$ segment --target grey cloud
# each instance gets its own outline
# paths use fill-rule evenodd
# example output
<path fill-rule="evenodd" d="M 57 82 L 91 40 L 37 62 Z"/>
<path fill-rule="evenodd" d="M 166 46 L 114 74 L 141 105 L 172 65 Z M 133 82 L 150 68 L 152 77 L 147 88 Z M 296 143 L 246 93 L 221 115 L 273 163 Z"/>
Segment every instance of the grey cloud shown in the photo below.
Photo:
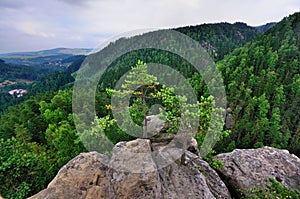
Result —
<path fill-rule="evenodd" d="M 98 45 L 100 41 L 104 41 L 114 35 L 133 30 L 148 28 L 165 28 L 199 24 L 203 23 L 230 22 L 242 21 L 252 25 L 260 25 L 272 21 L 278 21 L 284 17 L 299 10 L 300 6 L 300 0 L 246 0 L 242 2 L 239 0 L 229 0 L 225 2 L 220 0 L 25 0 L 0 0 L 0 11 L 1 15 L 0 22 L 0 52 L 13 51 L 42 49 L 56 47 L 93 47 Z"/>
<path fill-rule="evenodd" d="M 26 5 L 26 1 L 18 0 L 0 0 L 0 8 L 20 8 L 25 6 Z"/>
<path fill-rule="evenodd" d="M 96 1 L 94 0 L 57 0 L 57 1 L 66 3 L 67 4 L 73 6 L 79 6 L 86 5 L 90 2 Z"/>

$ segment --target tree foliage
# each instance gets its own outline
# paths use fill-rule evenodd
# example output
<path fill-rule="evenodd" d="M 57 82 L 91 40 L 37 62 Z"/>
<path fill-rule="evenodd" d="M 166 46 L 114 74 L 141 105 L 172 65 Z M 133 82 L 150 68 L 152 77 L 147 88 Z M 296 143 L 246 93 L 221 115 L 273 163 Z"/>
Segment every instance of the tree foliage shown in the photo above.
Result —
<path fill-rule="evenodd" d="M 300 198 L 300 190 L 290 190 L 286 187 L 282 185 L 278 182 L 276 180 L 270 179 L 269 180 L 270 182 L 271 183 L 262 188 L 256 188 L 252 190 L 249 192 L 249 196 L 245 197 L 242 198 L 245 199 L 253 199 L 257 198 L 264 199 L 273 199 L 282 198 L 293 199 Z"/>
<path fill-rule="evenodd" d="M 296 13 L 280 22 L 265 34 L 243 47 L 235 50 L 235 51 L 217 64 L 222 73 L 225 81 L 227 92 L 228 102 L 235 125 L 231 130 L 233 132 L 226 142 L 220 144 L 219 151 L 223 151 L 230 143 L 239 148 L 250 148 L 265 145 L 287 149 L 293 153 L 300 155 L 299 147 L 297 147 L 296 142 L 299 146 L 299 123 L 300 119 L 299 114 L 300 107 L 299 76 L 299 69 L 300 51 L 298 34 L 300 30 L 300 14 Z"/>

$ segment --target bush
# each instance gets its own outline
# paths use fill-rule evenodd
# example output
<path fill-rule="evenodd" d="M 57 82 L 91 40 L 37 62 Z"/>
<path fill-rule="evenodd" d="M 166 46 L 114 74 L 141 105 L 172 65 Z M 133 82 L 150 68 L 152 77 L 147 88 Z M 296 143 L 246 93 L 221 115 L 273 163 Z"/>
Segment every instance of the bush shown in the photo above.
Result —
<path fill-rule="evenodd" d="M 253 189 L 249 195 L 252 195 L 250 196 L 245 197 L 242 199 L 252 199 L 256 198 L 265 199 L 284 199 L 282 198 L 289 199 L 299 199 L 300 197 L 300 190 L 290 190 L 286 187 L 281 184 L 275 180 L 273 179 L 269 179 L 271 183 L 271 185 L 266 185 L 265 188 L 259 188 Z"/>

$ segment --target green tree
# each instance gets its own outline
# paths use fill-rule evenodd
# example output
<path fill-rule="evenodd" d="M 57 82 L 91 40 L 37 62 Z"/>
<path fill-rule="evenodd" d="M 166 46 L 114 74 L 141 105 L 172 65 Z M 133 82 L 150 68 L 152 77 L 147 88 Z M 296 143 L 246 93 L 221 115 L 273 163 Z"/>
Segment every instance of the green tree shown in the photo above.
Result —
<path fill-rule="evenodd" d="M 119 104 L 120 102 L 120 107 L 122 107 L 122 101 L 121 99 L 125 97 L 126 96 L 132 96 L 136 98 L 141 98 L 143 110 L 144 132 L 147 132 L 147 119 L 146 121 L 147 113 L 147 106 L 146 99 L 150 97 L 147 95 L 149 91 L 155 89 L 158 84 L 157 79 L 155 76 L 149 74 L 147 70 L 147 64 L 139 60 L 136 66 L 132 67 L 131 70 L 124 81 L 124 82 L 121 86 L 121 90 L 110 90 L 110 92 L 113 92 L 115 96 L 116 97 L 120 98 Z M 146 133 L 145 135 L 144 133 L 143 137 L 147 137 Z"/>

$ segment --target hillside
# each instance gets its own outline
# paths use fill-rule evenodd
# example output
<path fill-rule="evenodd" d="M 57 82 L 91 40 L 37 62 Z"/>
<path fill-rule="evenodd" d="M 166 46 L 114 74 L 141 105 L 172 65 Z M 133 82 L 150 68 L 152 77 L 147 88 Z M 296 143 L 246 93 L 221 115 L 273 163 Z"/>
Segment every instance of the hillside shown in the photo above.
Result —
<path fill-rule="evenodd" d="M 59 62 L 65 65 L 63 66 L 42 66 L 44 67 L 36 66 L 19 65 L 13 64 L 8 64 L 4 61 L 0 59 L 0 116 L 10 106 L 18 104 L 39 93 L 56 92 L 61 89 L 69 88 L 72 86 L 72 82 L 75 80 L 72 73 L 79 69 L 80 66 L 85 57 L 86 56 L 80 55 L 75 55 L 62 60 Z M 15 89 L 23 89 L 27 90 L 26 95 L 17 98 L 7 93 Z"/>
<path fill-rule="evenodd" d="M 227 54 L 231 52 L 236 48 L 240 47 L 251 41 L 261 34 L 255 27 L 251 27 L 244 23 L 237 23 L 233 24 L 225 23 L 218 23 L 214 24 L 206 24 L 194 26 L 190 26 L 173 29 L 190 37 L 199 43 L 208 53 L 214 61 L 220 60 Z M 108 87 L 113 87 L 116 82 L 123 74 L 123 72 L 129 70 L 131 65 L 132 66 L 139 61 L 137 60 L 142 60 L 148 63 L 158 63 L 167 65 L 177 69 L 187 77 L 190 78 L 195 74 L 193 68 L 189 63 L 178 56 L 169 52 L 156 49 L 148 49 L 148 48 L 130 52 L 123 55 L 114 61 L 105 73 L 99 84 Z M 161 33 L 161 40 L 165 40 L 163 31 L 159 30 L 153 33 L 152 32 L 132 37 L 128 39 L 122 38 L 107 46 L 104 50 L 113 49 L 114 47 L 121 48 L 125 45 L 135 45 L 138 49 L 140 41 L 146 38 L 151 43 L 155 43 L 157 39 L 152 34 Z M 109 58 L 113 56 L 114 52 L 108 52 L 108 56 Z M 173 51 L 176 47 L 174 42 L 174 46 L 169 46 Z M 167 38 L 170 40 L 176 40 L 176 38 Z M 199 91 L 199 93 L 203 94 L 203 89 Z M 196 76 L 199 78 L 200 74 Z M 268 27 L 264 28 L 268 30 Z M 104 88 L 100 88 L 102 91 Z"/>
<path fill-rule="evenodd" d="M 47 68 L 39 68 L 31 66 L 20 65 L 10 64 L 6 63 L 4 60 L 0 60 L 0 91 L 7 91 L 7 87 L 11 86 L 20 83 L 27 84 L 43 76 L 49 75 L 50 74 L 56 71 L 55 69 Z"/>
<path fill-rule="evenodd" d="M 300 39 L 299 35 L 300 29 L 300 13 L 297 13 L 284 19 L 279 23 L 257 39 L 241 48 L 237 49 L 223 60 L 218 63 L 219 68 L 222 72 L 226 86 L 228 101 L 228 113 L 232 116 L 234 125 L 231 127 L 232 133 L 226 142 L 221 143 L 220 150 L 229 145 L 228 151 L 234 148 L 244 148 L 259 147 L 264 145 L 273 146 L 280 148 L 285 148 L 300 156 L 300 118 L 299 114 L 300 106 Z"/>
<path fill-rule="evenodd" d="M 219 23 L 215 24 L 206 24 L 194 26 L 190 26 L 179 28 L 173 29 L 189 36 L 200 43 L 209 53 L 213 59 L 217 60 L 221 60 L 226 54 L 230 53 L 234 49 L 242 46 L 249 42 L 257 37 L 260 31 L 256 27 L 251 27 L 244 23 L 236 23 L 232 24 L 226 23 Z M 265 27 L 264 31 L 270 27 L 268 26 L 263 26 Z"/>
<path fill-rule="evenodd" d="M 271 22 L 269 23 L 268 23 L 264 25 L 253 27 L 258 31 L 264 33 L 270 29 L 271 28 L 275 26 L 277 24 L 275 22 Z"/>

